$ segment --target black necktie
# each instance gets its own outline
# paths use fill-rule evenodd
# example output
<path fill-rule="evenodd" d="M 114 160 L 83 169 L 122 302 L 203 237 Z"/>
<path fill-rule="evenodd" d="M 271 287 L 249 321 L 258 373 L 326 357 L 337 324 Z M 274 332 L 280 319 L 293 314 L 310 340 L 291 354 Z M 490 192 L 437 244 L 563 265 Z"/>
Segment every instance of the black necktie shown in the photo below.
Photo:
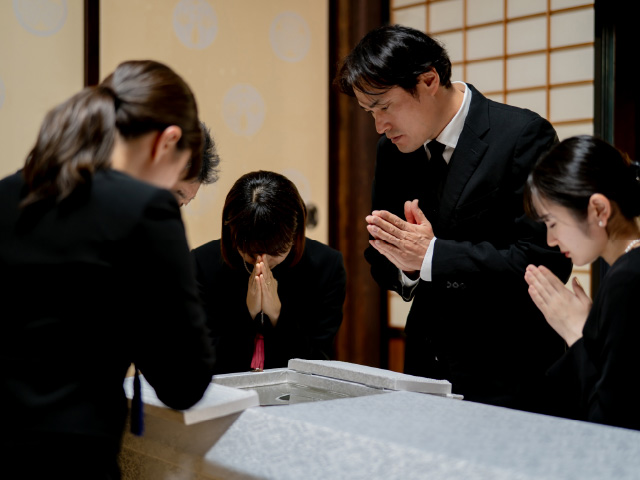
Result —
<path fill-rule="evenodd" d="M 438 206 L 442 193 L 446 177 L 448 166 L 442 155 L 445 147 L 446 146 L 434 140 L 433 140 L 426 145 L 430 153 L 430 158 L 427 172 L 428 174 L 427 183 L 429 190 L 430 208 L 433 212 L 437 211 Z"/>

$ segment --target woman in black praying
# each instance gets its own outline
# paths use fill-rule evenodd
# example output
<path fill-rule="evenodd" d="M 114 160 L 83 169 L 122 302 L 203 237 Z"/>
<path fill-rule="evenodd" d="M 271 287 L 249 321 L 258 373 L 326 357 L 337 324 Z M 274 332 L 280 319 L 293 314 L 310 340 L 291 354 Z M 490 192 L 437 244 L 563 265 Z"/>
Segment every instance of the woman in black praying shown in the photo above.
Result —
<path fill-rule="evenodd" d="M 242 176 L 233 186 L 227 196 L 223 210 L 221 239 L 210 242 L 194 250 L 197 278 L 216 352 L 216 374 L 286 367 L 290 358 L 327 359 L 332 357 L 333 341 L 342 321 L 342 311 L 346 289 L 346 275 L 341 253 L 319 242 L 305 237 L 306 207 L 294 184 L 282 175 L 267 171 L 256 171 Z"/>

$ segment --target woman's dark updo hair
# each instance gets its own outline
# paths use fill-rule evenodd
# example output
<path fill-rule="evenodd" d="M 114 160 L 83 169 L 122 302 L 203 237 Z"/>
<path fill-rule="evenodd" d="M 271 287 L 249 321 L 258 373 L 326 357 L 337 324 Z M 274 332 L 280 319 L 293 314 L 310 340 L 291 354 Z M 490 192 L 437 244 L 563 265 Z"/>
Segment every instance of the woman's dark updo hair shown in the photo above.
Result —
<path fill-rule="evenodd" d="M 22 172 L 29 192 L 20 205 L 25 207 L 45 199 L 53 199 L 60 201 L 66 198 L 79 186 L 89 183 L 95 171 L 110 168 L 110 159 L 115 137 L 115 113 L 112 92 L 100 87 L 87 87 L 47 113 L 40 129 L 36 143 L 29 154 Z"/>
<path fill-rule="evenodd" d="M 244 175 L 235 182 L 227 196 L 223 207 L 221 245 L 223 259 L 229 265 L 236 268 L 242 268 L 242 259 L 237 250 L 253 257 L 263 254 L 274 256 L 281 255 L 291 248 L 287 261 L 291 267 L 301 259 L 304 250 L 305 240 L 306 207 L 295 185 L 283 175 L 268 171 L 256 171 Z"/>
<path fill-rule="evenodd" d="M 158 62 L 146 60 L 147 61 L 130 61 L 120 64 L 115 71 L 101 83 L 102 87 L 111 89 L 114 93 L 116 109 L 116 127 L 122 138 L 129 139 L 138 137 L 152 131 L 162 131 L 173 124 L 181 128 L 182 134 L 176 146 L 181 150 L 190 149 L 192 153 L 189 170 L 184 179 L 188 180 L 195 179 L 200 171 L 202 159 L 203 136 L 198 116 L 196 101 L 190 88 L 182 78 L 167 66 Z"/>
<path fill-rule="evenodd" d="M 536 211 L 533 201 L 536 196 L 569 209 L 577 219 L 584 220 L 587 216 L 587 211 L 590 198 L 593 194 L 600 193 L 612 201 L 625 219 L 631 220 L 640 215 L 640 182 L 638 178 L 640 171 L 637 163 L 632 163 L 627 156 L 603 140 L 587 135 L 581 135 L 568 138 L 557 144 L 539 160 L 528 177 L 524 192 L 525 210 L 530 217 L 539 220 L 540 216 Z"/>
<path fill-rule="evenodd" d="M 23 207 L 48 199 L 60 201 L 71 195 L 77 187 L 89 184 L 95 171 L 111 167 L 111 157 L 116 131 L 125 139 L 135 138 L 153 131 L 162 131 L 172 125 L 179 126 L 183 132 L 176 148 L 191 150 L 192 156 L 185 179 L 195 179 L 202 168 L 202 135 L 195 99 L 190 89 L 181 77 L 168 67 L 158 62 L 146 60 L 124 62 L 98 86 L 86 88 L 50 111 L 44 119 L 35 145 L 29 154 L 22 172 L 27 188 L 27 195 L 21 203 Z"/>

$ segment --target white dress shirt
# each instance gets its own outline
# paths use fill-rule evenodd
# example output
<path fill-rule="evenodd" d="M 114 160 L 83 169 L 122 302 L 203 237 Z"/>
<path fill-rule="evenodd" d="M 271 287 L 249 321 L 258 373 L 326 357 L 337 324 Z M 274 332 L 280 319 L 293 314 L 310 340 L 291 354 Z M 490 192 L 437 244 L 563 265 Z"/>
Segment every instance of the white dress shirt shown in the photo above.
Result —
<path fill-rule="evenodd" d="M 435 140 L 444 145 L 443 157 L 448 165 L 463 129 L 464 125 L 469 109 L 471 101 L 471 90 L 462 82 L 451 82 L 454 84 L 460 84 L 464 86 L 464 95 L 462 103 L 457 113 L 438 136 Z M 436 236 L 431 241 L 424 257 L 420 272 L 420 278 L 415 280 L 410 279 L 399 268 L 399 275 L 403 286 L 411 289 L 416 286 L 420 279 L 431 282 L 432 278 L 432 266 L 434 246 L 436 242 Z M 427 145 L 432 139 L 425 141 L 424 147 L 430 159 L 430 154 Z"/>

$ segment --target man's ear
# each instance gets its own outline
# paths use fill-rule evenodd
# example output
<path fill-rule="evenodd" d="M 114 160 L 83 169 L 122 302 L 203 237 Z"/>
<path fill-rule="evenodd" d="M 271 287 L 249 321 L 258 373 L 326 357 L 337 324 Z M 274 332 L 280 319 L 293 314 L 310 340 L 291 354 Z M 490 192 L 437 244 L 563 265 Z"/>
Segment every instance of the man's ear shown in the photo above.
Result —
<path fill-rule="evenodd" d="M 591 195 L 588 205 L 588 211 L 590 216 L 592 216 L 596 223 L 600 226 L 606 226 L 608 221 L 611 216 L 612 210 L 610 200 L 605 196 L 599 193 Z"/>
<path fill-rule="evenodd" d="M 418 83 L 423 85 L 428 91 L 434 93 L 437 91 L 440 84 L 440 79 L 438 74 L 434 67 L 431 67 L 429 71 L 423 73 L 418 76 Z"/>
<path fill-rule="evenodd" d="M 154 161 L 158 160 L 174 149 L 182 135 L 182 131 L 180 127 L 175 125 L 171 125 L 158 134 L 154 142 L 152 153 L 152 158 Z"/>

